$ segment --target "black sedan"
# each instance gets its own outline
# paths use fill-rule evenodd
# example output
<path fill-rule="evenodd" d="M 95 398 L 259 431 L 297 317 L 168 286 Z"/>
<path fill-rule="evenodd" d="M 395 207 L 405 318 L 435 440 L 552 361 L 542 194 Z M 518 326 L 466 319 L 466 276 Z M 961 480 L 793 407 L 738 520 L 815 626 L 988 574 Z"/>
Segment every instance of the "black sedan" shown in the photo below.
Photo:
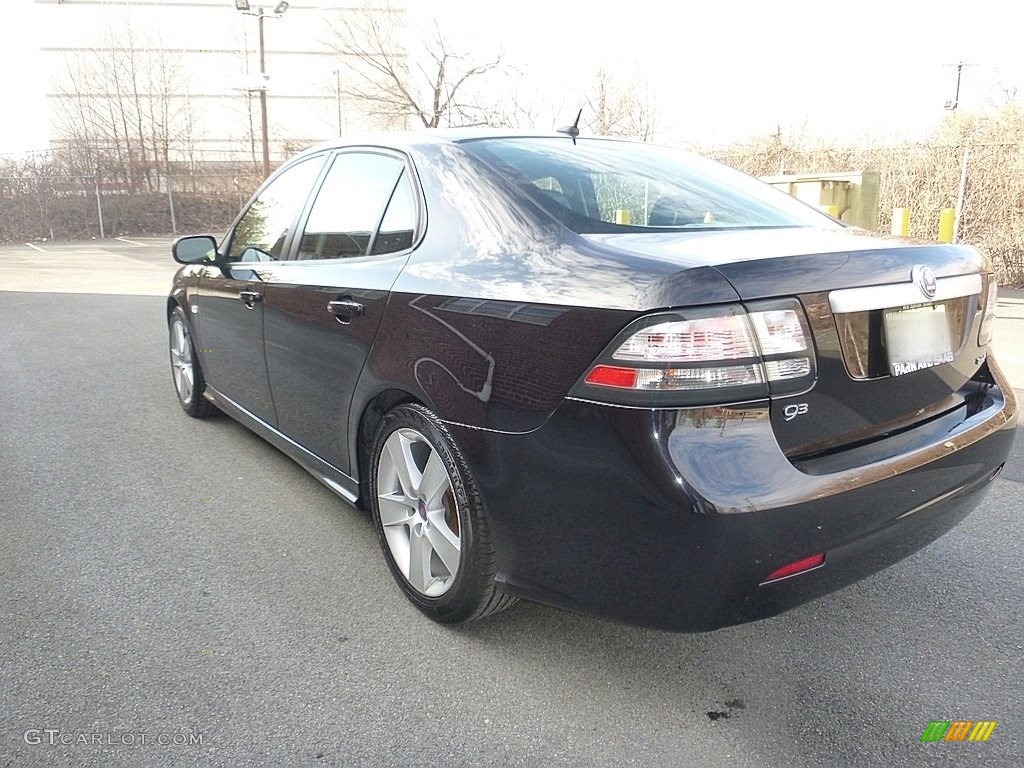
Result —
<path fill-rule="evenodd" d="M 387 564 L 406 597 L 436 622 L 458 622 L 493 614 L 519 597 L 639 624 L 677 630 L 705 630 L 766 617 L 879 571 L 940 536 L 976 507 L 1006 458 L 1014 436 L 1017 403 L 989 352 L 998 289 L 989 261 L 971 247 L 883 239 L 843 225 L 759 182 L 706 160 L 649 145 L 562 135 L 516 136 L 470 132 L 426 132 L 317 146 L 290 161 L 269 178 L 219 243 L 207 236 L 179 238 L 173 256 L 182 264 L 167 303 L 173 377 L 180 404 L 191 417 L 224 411 L 284 451 L 340 496 L 372 511 Z"/>

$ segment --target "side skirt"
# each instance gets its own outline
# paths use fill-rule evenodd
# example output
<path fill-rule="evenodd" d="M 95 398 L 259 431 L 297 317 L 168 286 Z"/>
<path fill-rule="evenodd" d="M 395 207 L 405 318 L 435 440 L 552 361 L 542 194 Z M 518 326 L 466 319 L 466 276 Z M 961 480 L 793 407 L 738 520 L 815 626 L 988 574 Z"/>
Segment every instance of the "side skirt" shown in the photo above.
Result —
<path fill-rule="evenodd" d="M 204 396 L 231 417 L 273 445 L 305 469 L 324 485 L 349 503 L 356 505 L 359 495 L 359 482 L 306 449 L 229 398 L 207 384 Z"/>

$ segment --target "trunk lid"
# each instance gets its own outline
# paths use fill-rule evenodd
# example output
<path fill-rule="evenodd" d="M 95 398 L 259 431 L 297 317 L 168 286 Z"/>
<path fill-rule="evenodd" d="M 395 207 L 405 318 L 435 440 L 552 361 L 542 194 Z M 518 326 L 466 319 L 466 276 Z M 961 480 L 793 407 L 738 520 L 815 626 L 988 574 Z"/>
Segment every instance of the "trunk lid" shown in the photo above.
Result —
<path fill-rule="evenodd" d="M 683 267 L 711 266 L 729 281 L 744 302 L 787 297 L 798 297 L 806 312 L 816 348 L 817 382 L 804 394 L 771 398 L 771 417 L 777 441 L 793 461 L 809 460 L 893 435 L 929 420 L 970 415 L 971 395 L 980 389 L 987 349 L 977 344 L 989 281 L 990 264 L 974 249 L 966 246 L 923 244 L 874 236 L 857 230 L 789 230 L 590 236 L 616 247 L 673 260 Z"/>

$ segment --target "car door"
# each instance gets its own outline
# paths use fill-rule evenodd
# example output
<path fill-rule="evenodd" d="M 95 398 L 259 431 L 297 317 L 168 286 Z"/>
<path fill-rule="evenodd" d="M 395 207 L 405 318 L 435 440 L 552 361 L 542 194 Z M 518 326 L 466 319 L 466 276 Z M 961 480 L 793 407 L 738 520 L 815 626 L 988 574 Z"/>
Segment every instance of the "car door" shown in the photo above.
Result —
<path fill-rule="evenodd" d="M 274 280 L 274 267 L 285 254 L 301 212 L 325 163 L 326 154 L 303 159 L 284 169 L 264 187 L 237 221 L 221 249 L 219 265 L 204 267 L 193 303 L 199 334 L 199 352 L 208 383 L 220 393 L 262 420 L 272 425 L 277 421 L 268 381 L 263 344 L 263 300 L 267 285 Z"/>
<path fill-rule="evenodd" d="M 410 169 L 404 156 L 382 150 L 351 150 L 337 153 L 309 210 L 290 260 L 276 266 L 276 281 L 268 287 L 264 304 L 266 362 L 281 432 L 341 471 L 354 476 L 348 450 L 347 429 L 349 410 L 355 386 L 382 318 L 389 292 L 406 261 L 415 241 L 420 208 Z"/>

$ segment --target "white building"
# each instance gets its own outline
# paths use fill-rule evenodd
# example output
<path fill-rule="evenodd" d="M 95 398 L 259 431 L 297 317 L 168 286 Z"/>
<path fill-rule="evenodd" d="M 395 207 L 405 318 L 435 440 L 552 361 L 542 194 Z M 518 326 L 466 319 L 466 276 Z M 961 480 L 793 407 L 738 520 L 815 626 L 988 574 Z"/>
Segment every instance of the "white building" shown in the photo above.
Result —
<path fill-rule="evenodd" d="M 47 99 L 52 143 L 73 142 L 92 125 L 94 133 L 140 134 L 137 143 L 172 162 L 257 159 L 261 153 L 259 89 L 266 86 L 271 156 L 273 163 L 308 145 L 342 133 L 376 127 L 342 96 L 347 69 L 331 47 L 332 28 L 344 14 L 358 12 L 357 2 L 291 2 L 283 13 L 275 14 L 272 0 L 248 0 L 249 14 L 241 12 L 231 0 L 34 0 L 35 23 L 48 84 Z M 259 77 L 258 11 L 264 12 L 266 79 Z M 404 25 L 404 11 L 393 17 Z"/>

